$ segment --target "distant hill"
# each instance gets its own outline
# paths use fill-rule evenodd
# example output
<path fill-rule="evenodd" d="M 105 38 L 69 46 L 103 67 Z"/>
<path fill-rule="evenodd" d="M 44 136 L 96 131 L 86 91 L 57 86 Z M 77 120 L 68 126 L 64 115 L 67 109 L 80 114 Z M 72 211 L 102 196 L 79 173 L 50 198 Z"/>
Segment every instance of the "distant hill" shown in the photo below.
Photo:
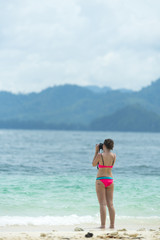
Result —
<path fill-rule="evenodd" d="M 89 85 L 84 87 L 86 88 L 92 91 L 92 92 L 99 93 L 105 93 L 109 91 L 113 91 L 112 88 L 108 87 L 100 87 L 93 85 Z M 122 88 L 123 89 L 118 89 L 118 91 L 123 92 L 133 92 L 133 90 Z"/>
<path fill-rule="evenodd" d="M 123 89 L 118 89 L 118 91 L 123 92 L 135 92 L 133 90 L 122 88 Z"/>
<path fill-rule="evenodd" d="M 158 80 L 151 83 L 152 84 L 148 86 L 143 88 L 138 92 L 136 94 L 139 98 L 143 99 L 144 103 L 147 105 L 148 109 L 152 110 L 156 112 L 160 113 L 160 77 Z"/>
<path fill-rule="evenodd" d="M 96 91 L 102 90 L 97 87 L 97 90 L 70 84 L 61 85 L 47 88 L 39 93 L 19 94 L 15 94 L 3 91 L 0 92 L 0 128 L 48 129 L 69 129 L 90 130 L 91 126 L 96 119 L 108 116 L 110 117 L 119 114 L 126 106 L 125 115 L 127 112 L 127 118 L 133 114 L 140 114 L 141 110 L 141 118 L 145 119 L 148 110 L 148 118 L 150 114 L 156 118 L 155 114 L 160 115 L 160 78 L 149 86 L 144 88 L 138 92 L 134 91 L 127 91 L 106 89 L 106 91 L 101 91 L 100 94 Z M 140 107 L 139 112 L 132 107 L 138 104 Z M 130 125 L 130 129 L 135 130 L 134 126 Z M 116 124 L 118 124 L 118 119 L 116 116 Z M 128 125 L 126 121 L 126 130 Z M 157 132 L 159 128 L 157 124 Z"/>
<path fill-rule="evenodd" d="M 111 91 L 113 90 L 109 87 L 100 87 L 93 85 L 88 85 L 90 86 L 86 86 L 84 87 L 96 93 L 105 93 L 109 91 Z"/>
<path fill-rule="evenodd" d="M 160 116 L 153 112 L 151 112 L 138 105 L 134 104 L 136 105 L 129 105 L 117 111 L 111 115 L 103 116 L 105 117 L 98 118 L 91 122 L 90 127 L 91 130 L 112 131 L 137 131 L 144 132 L 146 131 L 151 132 L 155 132 L 159 131 L 160 133 Z"/>
<path fill-rule="evenodd" d="M 76 85 L 72 85 L 66 84 L 67 85 L 51 87 L 44 90 L 39 93 L 24 94 L 17 94 L 17 95 L 6 92 L 3 94 L 0 93 L 0 120 L 6 120 L 31 121 L 39 121 L 44 122 L 50 124 L 52 123 L 57 124 L 67 123 L 68 124 L 83 124 L 87 126 L 97 115 L 97 110 L 102 115 L 105 108 L 107 112 L 113 112 L 119 108 L 119 106 L 124 105 L 126 101 L 127 96 L 124 94 L 117 91 L 112 91 L 98 95 L 90 90 Z"/>

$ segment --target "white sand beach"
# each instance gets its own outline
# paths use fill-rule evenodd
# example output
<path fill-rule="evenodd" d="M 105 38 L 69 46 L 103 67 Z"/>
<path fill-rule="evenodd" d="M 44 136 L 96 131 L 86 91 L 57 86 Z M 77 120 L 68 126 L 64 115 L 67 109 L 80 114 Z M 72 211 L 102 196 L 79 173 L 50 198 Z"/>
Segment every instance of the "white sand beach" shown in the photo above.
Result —
<path fill-rule="evenodd" d="M 13 225 L 15 226 L 10 226 L 0 227 L 0 240 L 29 240 L 46 239 L 50 240 L 52 239 L 63 240 L 86 239 L 88 238 L 84 236 L 88 233 L 88 232 L 93 234 L 93 236 L 89 238 L 92 239 L 125 239 L 123 240 L 131 239 L 135 239 L 160 240 L 160 225 L 156 224 L 158 225 L 153 228 L 149 228 L 149 224 L 147 227 L 143 227 L 139 228 L 131 226 L 127 228 L 120 228 L 118 227 L 114 229 L 108 229 L 110 228 L 103 229 L 99 229 L 98 230 L 97 225 L 88 226 L 90 225 L 83 226 L 85 225 L 63 226 L 19 226 Z"/>

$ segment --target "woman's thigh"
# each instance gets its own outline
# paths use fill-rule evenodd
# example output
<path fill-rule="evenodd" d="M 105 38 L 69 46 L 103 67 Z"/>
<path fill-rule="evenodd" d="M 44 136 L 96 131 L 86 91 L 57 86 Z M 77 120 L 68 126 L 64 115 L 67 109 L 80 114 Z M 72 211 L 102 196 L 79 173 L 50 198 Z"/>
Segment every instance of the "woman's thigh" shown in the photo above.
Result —
<path fill-rule="evenodd" d="M 113 183 L 105 188 L 105 192 L 106 198 L 107 206 L 109 206 L 113 204 L 113 199 L 114 185 L 114 181 Z"/>
<path fill-rule="evenodd" d="M 99 180 L 96 180 L 96 184 L 95 182 L 96 186 L 96 190 L 97 196 L 99 203 L 99 204 L 103 204 L 106 205 L 107 204 L 106 199 L 105 187 L 103 183 Z"/>

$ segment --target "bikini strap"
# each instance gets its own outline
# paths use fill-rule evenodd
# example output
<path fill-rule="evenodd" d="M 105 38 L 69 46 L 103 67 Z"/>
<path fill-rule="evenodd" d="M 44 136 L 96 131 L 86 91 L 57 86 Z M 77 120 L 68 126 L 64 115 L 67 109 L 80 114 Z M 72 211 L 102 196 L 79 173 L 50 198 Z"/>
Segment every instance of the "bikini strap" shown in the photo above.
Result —
<path fill-rule="evenodd" d="M 104 162 L 102 154 L 101 155 L 103 163 L 104 166 Z"/>
<path fill-rule="evenodd" d="M 112 163 L 112 167 L 113 166 L 114 160 L 116 159 L 114 159 Z"/>

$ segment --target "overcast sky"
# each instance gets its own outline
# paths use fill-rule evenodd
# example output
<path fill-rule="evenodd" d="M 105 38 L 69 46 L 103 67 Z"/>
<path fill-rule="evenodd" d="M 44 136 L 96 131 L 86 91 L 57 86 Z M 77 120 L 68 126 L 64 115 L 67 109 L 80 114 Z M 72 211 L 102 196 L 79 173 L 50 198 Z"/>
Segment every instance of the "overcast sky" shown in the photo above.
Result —
<path fill-rule="evenodd" d="M 159 15 L 160 4 L 160 0 L 136 0 L 132 1 L 124 0 L 25 0 L 0 0 L 0 90 L 5 90 L 15 92 L 24 92 L 39 91 L 47 87 L 67 83 L 82 85 L 83 86 L 88 85 L 109 86 L 114 89 L 123 88 L 138 90 L 160 77 L 160 13 Z"/>

